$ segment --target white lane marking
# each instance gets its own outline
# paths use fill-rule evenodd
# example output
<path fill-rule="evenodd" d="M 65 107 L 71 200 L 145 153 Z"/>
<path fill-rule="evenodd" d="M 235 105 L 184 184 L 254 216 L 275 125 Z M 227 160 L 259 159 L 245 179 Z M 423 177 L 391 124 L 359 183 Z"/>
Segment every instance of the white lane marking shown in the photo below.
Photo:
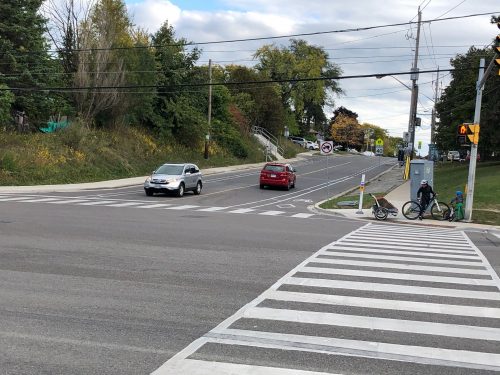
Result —
<path fill-rule="evenodd" d="M 373 330 L 393 331 L 411 333 L 433 335 L 471 339 L 500 341 L 500 329 L 491 327 L 461 325 L 457 324 L 440 323 L 420 321 L 384 318 L 368 316 L 363 316 L 307 311 L 279 309 L 264 307 L 254 307 L 247 310 L 243 317 L 250 319 L 255 319 L 281 321 L 308 324 L 317 324 L 335 326 L 363 328 Z"/>
<path fill-rule="evenodd" d="M 412 230 L 410 231 L 404 231 L 392 230 L 387 227 L 384 231 L 374 230 L 368 230 L 361 233 L 357 236 L 383 236 L 387 237 L 387 231 L 390 231 L 391 236 L 396 236 L 399 238 L 412 238 L 415 240 L 424 240 L 428 237 L 432 237 L 433 239 L 450 240 L 463 240 L 463 237 L 456 232 L 452 232 L 444 233 L 440 231 L 438 232 L 429 232 L 428 230 L 416 232 Z M 415 235 L 419 235 L 424 233 L 425 237 L 415 238 Z"/>
<path fill-rule="evenodd" d="M 396 233 L 391 233 L 391 237 L 403 240 L 407 242 L 413 242 L 424 243 L 431 239 L 434 242 L 444 243 L 448 243 L 459 242 L 464 244 L 468 243 L 464 239 L 464 238 L 459 236 L 443 235 L 428 233 L 422 238 L 416 238 L 414 233 L 408 234 Z M 383 233 L 374 232 L 370 233 L 364 232 L 350 238 L 357 238 L 378 239 L 387 240 L 387 234 L 385 237 Z"/>
<path fill-rule="evenodd" d="M 396 256 L 388 255 L 358 254 L 353 254 L 352 252 L 340 251 L 332 251 L 330 250 L 320 255 L 325 255 L 339 257 L 352 257 L 365 259 L 388 260 L 411 262 L 421 263 L 438 264 L 454 265 L 473 266 L 483 266 L 480 258 L 478 262 L 467 261 L 435 259 L 433 258 Z"/>
<path fill-rule="evenodd" d="M 222 330 L 215 329 L 208 334 L 221 336 L 230 335 L 235 339 L 225 339 L 209 338 L 207 342 L 218 342 L 231 345 L 244 345 L 253 347 L 272 348 L 286 350 L 296 350 L 326 354 L 353 355 L 348 352 L 358 353 L 356 356 L 380 359 L 386 359 L 446 366 L 447 365 L 472 368 L 500 367 L 500 354 L 468 351 L 408 345 L 402 345 L 380 342 L 362 341 L 334 338 L 290 334 L 232 329 Z M 331 348 L 331 350 L 311 349 L 307 348 L 314 345 Z"/>
<path fill-rule="evenodd" d="M 168 350 L 163 350 L 159 349 L 126 345 L 122 345 L 102 342 L 86 340 L 75 339 L 55 337 L 50 337 L 43 335 L 38 335 L 22 334 L 15 332 L 0 331 L 0 337 L 4 337 L 42 342 L 47 345 L 54 344 L 60 345 L 73 346 L 76 348 L 80 346 L 85 346 L 93 348 L 100 348 L 108 350 L 125 351 L 159 354 L 162 355 L 168 355 L 172 352 Z"/>
<path fill-rule="evenodd" d="M 137 206 L 140 208 L 161 208 L 170 206 L 170 204 L 149 204 L 151 205 L 147 205 Z"/>
<path fill-rule="evenodd" d="M 351 248 L 355 246 L 360 249 L 369 249 L 371 248 L 375 250 L 379 248 L 384 249 L 397 249 L 401 250 L 402 246 L 386 244 L 376 243 L 349 243 L 349 241 L 343 241 L 329 247 L 329 249 L 333 249 L 342 246 Z M 411 246 L 405 245 L 404 248 L 405 250 L 430 252 L 437 253 L 467 254 L 469 254 L 477 256 L 477 253 L 473 249 L 465 250 L 454 250 L 438 248 L 420 247 Z"/>
<path fill-rule="evenodd" d="M 17 201 L 30 200 L 34 197 L 10 197 L 6 198 L 0 198 L 0 201 Z"/>
<path fill-rule="evenodd" d="M 452 253 L 442 254 L 434 252 L 422 251 L 416 251 L 394 250 L 385 250 L 377 248 L 375 249 L 371 249 L 368 247 L 363 248 L 359 247 L 337 246 L 337 245 L 323 252 L 324 255 L 328 255 L 333 251 L 340 250 L 344 250 L 344 252 L 350 252 L 354 255 L 359 252 L 373 253 L 374 258 L 379 254 L 406 255 L 419 255 L 429 257 L 447 258 L 454 259 L 467 259 L 471 260 L 475 258 L 481 260 L 477 254 L 470 252 L 467 255 L 463 254 L 456 254 Z"/>
<path fill-rule="evenodd" d="M 255 211 L 254 209 L 248 208 L 241 208 L 243 209 L 239 209 L 228 211 L 231 213 L 237 213 L 239 214 L 251 212 Z"/>
<path fill-rule="evenodd" d="M 54 204 L 69 204 L 73 203 L 88 202 L 88 200 L 78 199 L 68 199 L 70 200 L 53 201 L 49 202 L 49 203 Z"/>
<path fill-rule="evenodd" d="M 177 206 L 167 207 L 164 209 L 171 210 L 184 210 L 197 208 L 200 206 L 196 205 L 180 205 L 182 206 Z"/>
<path fill-rule="evenodd" d="M 259 213 L 259 215 L 275 216 L 280 215 L 286 212 L 284 211 L 277 211 L 269 210 L 271 211 L 267 211 Z"/>
<path fill-rule="evenodd" d="M 37 203 L 39 203 L 50 202 L 58 200 L 57 198 L 39 198 L 35 199 L 31 199 L 21 201 L 24 203 L 32 202 Z"/>
<path fill-rule="evenodd" d="M 267 299 L 282 301 L 332 305 L 392 310 L 420 312 L 436 314 L 440 314 L 484 318 L 491 318 L 500 319 L 500 308 L 472 306 L 456 305 L 398 300 L 394 300 L 337 295 L 311 293 L 307 293 L 284 291 L 268 291 L 265 295 Z"/>
<path fill-rule="evenodd" d="M 106 204 L 107 207 L 124 207 L 135 206 L 143 204 L 142 202 L 124 202 L 122 203 Z"/>
<path fill-rule="evenodd" d="M 302 213 L 297 213 L 299 214 L 295 214 L 290 217 L 301 218 L 309 218 L 313 216 L 314 216 L 314 214 Z"/>
<path fill-rule="evenodd" d="M 388 234 L 388 229 L 391 235 L 396 234 L 423 234 L 427 236 L 432 235 L 440 236 L 444 236 L 459 237 L 456 230 L 452 229 L 442 228 L 436 229 L 429 227 L 418 227 L 411 225 L 400 226 L 396 228 L 394 226 L 380 225 L 374 224 L 371 228 L 367 228 L 363 233 L 377 233 Z"/>
<path fill-rule="evenodd" d="M 439 288 L 414 286 L 366 282 L 320 279 L 312 279 L 297 277 L 288 277 L 283 284 L 336 289 L 344 289 L 362 291 L 393 293 L 423 295 L 449 297 L 468 299 L 478 299 L 485 300 L 500 301 L 500 293 L 496 292 L 476 291 L 456 289 Z"/>
<path fill-rule="evenodd" d="M 197 211 L 210 212 L 214 212 L 223 210 L 227 208 L 228 207 L 210 207 L 206 208 L 200 209 Z"/>
<path fill-rule="evenodd" d="M 404 280 L 423 281 L 439 283 L 445 283 L 469 285 L 484 286 L 497 286 L 491 279 L 474 279 L 457 277 L 437 276 L 433 276 L 417 274 L 409 274 L 372 271 L 365 271 L 357 269 L 328 268 L 312 267 L 306 267 L 299 269 L 299 272 L 319 274 L 341 275 L 374 278 L 383 278 L 397 280 Z"/>
<path fill-rule="evenodd" d="M 425 271 L 449 273 L 461 274 L 490 275 L 490 273 L 486 270 L 474 269 L 437 266 L 413 265 L 408 265 L 396 263 L 388 263 L 372 261 L 363 261 L 349 260 L 337 259 L 315 258 L 309 261 L 315 263 L 322 263 L 339 265 L 340 264 L 345 265 L 367 267 L 385 268 L 418 271 Z"/>
<path fill-rule="evenodd" d="M 185 360 L 165 365 L 155 371 L 150 375 L 172 375 L 170 374 L 201 375 L 213 374 L 220 375 L 304 375 L 342 375 L 339 374 L 320 372 L 296 370 L 263 366 L 253 366 L 244 364 L 240 364 L 217 362 L 209 362 L 200 360 L 186 359 Z"/>
<path fill-rule="evenodd" d="M 97 201 L 82 203 L 77 204 L 80 205 L 91 206 L 96 205 L 103 205 L 117 202 L 115 201 L 106 200 L 104 201 Z"/>
<path fill-rule="evenodd" d="M 394 238 L 396 239 L 386 239 L 382 241 L 386 244 L 400 245 L 413 244 L 423 247 L 437 248 L 450 249 L 456 249 L 461 250 L 466 249 L 470 249 L 469 245 L 465 243 L 461 244 L 447 244 L 434 242 L 416 241 L 409 241 L 401 240 Z M 354 243 L 377 243 L 377 241 L 371 239 L 364 239 L 350 238 L 345 242 Z M 342 244 L 342 242 L 339 243 Z"/>

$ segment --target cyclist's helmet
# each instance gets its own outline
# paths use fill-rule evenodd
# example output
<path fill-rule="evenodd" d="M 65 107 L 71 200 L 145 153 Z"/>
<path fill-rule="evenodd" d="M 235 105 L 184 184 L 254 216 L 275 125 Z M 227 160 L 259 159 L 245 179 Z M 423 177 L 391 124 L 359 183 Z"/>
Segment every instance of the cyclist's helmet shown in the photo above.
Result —
<path fill-rule="evenodd" d="M 456 195 L 462 195 L 464 194 L 460 191 L 456 191 Z"/>
<path fill-rule="evenodd" d="M 421 180 L 421 185 L 427 185 L 428 183 L 428 181 L 426 180 Z"/>

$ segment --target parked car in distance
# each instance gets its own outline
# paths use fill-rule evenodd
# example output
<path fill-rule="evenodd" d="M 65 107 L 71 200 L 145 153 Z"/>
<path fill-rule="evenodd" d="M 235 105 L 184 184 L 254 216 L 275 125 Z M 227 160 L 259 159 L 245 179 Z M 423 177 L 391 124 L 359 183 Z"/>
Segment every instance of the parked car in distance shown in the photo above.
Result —
<path fill-rule="evenodd" d="M 461 160 L 460 153 L 457 151 L 449 151 L 447 155 L 447 160 L 450 161 L 459 161 Z"/>
<path fill-rule="evenodd" d="M 470 153 L 468 152 L 466 156 L 466 161 L 470 161 Z M 478 153 L 477 152 L 476 161 L 480 161 L 480 154 Z"/>
<path fill-rule="evenodd" d="M 162 165 L 149 176 L 144 183 L 144 189 L 147 196 L 151 196 L 155 193 L 175 193 L 178 197 L 182 197 L 186 191 L 193 191 L 195 195 L 200 195 L 203 185 L 203 180 L 202 173 L 196 165 L 191 163 L 173 164 L 166 163 Z"/>
<path fill-rule="evenodd" d="M 317 142 L 310 141 L 306 141 L 306 145 L 305 147 L 310 150 L 319 150 L 319 146 Z"/>
<path fill-rule="evenodd" d="M 283 187 L 287 190 L 295 187 L 296 181 L 296 172 L 295 168 L 291 165 L 287 163 L 277 163 L 274 162 L 270 163 L 266 163 L 261 171 L 259 181 L 260 190 L 267 186 Z"/>
<path fill-rule="evenodd" d="M 301 147 L 305 147 L 307 142 L 305 139 L 305 138 L 293 136 L 289 136 L 288 139 L 292 141 L 292 142 L 301 146 Z"/>

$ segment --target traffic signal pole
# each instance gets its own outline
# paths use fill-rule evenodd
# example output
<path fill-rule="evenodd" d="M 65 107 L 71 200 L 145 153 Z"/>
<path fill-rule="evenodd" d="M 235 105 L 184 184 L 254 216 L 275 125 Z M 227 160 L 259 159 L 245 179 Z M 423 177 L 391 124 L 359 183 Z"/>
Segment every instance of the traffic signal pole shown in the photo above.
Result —
<path fill-rule="evenodd" d="M 471 147 L 470 157 L 469 164 L 469 171 L 467 189 L 466 203 L 465 208 L 465 222 L 471 222 L 472 218 L 472 211 L 474 194 L 475 182 L 475 178 L 477 155 L 477 142 L 472 142 Z M 484 85 L 484 79 L 483 81 L 485 63 L 485 59 L 481 58 L 480 62 L 479 73 L 478 79 L 476 87 L 477 92 L 476 99 L 474 119 L 474 124 L 479 125 L 480 123 L 480 117 L 482 97 L 482 93 Z"/>

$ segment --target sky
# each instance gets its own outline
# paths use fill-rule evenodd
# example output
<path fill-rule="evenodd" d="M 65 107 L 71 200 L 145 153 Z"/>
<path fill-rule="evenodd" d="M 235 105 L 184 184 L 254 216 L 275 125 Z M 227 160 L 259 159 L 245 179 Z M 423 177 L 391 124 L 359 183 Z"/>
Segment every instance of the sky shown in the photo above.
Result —
<path fill-rule="evenodd" d="M 490 24 L 490 15 L 486 15 L 448 20 L 442 19 L 485 13 L 500 14 L 500 3 L 496 0 L 388 0 L 382 1 L 358 0 L 354 3 L 343 0 L 212 0 L 126 0 L 127 6 L 135 24 L 153 33 L 166 21 L 173 26 L 177 37 L 193 42 L 207 42 L 251 38 L 269 37 L 360 28 L 417 21 L 417 14 L 420 6 L 423 22 L 421 27 L 420 35 L 418 69 L 423 70 L 450 69 L 449 60 L 460 53 L 464 53 L 472 46 L 483 48 L 489 46 L 498 32 L 496 25 Z M 414 60 L 417 29 L 415 24 L 380 28 L 363 31 L 328 33 L 299 37 L 310 44 L 323 47 L 332 61 L 341 68 L 344 75 L 382 74 L 410 71 Z M 359 122 L 377 125 L 387 130 L 391 136 L 401 136 L 408 128 L 411 90 L 405 86 L 411 86 L 410 75 L 399 75 L 395 77 L 347 79 L 339 81 L 344 95 L 334 97 L 335 107 L 343 106 L 357 113 Z M 251 66 L 258 62 L 251 57 L 260 46 L 268 44 L 288 47 L 290 37 L 278 39 L 202 45 L 202 54 L 198 64 L 208 64 L 208 60 L 220 65 L 237 64 Z M 423 73 L 418 76 L 419 94 L 417 116 L 421 118 L 422 126 L 416 129 L 415 144 L 422 142 L 421 154 L 426 156 L 430 139 L 431 112 L 434 102 L 437 73 Z M 438 79 L 438 94 L 449 84 L 450 72 L 440 72 Z M 331 117 L 334 108 L 326 108 L 327 117 Z"/>

